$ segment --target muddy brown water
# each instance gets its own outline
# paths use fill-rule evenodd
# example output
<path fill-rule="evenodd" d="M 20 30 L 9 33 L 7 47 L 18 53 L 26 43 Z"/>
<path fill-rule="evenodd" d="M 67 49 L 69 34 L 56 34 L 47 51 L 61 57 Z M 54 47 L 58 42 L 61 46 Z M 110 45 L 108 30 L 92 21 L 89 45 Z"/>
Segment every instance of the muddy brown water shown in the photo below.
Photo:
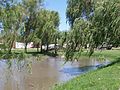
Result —
<path fill-rule="evenodd" d="M 78 63 L 77 61 L 72 62 L 68 62 L 65 64 L 64 65 L 65 61 L 61 58 L 60 57 L 52 58 L 54 57 L 49 57 L 48 59 L 41 61 L 37 61 L 33 58 L 29 60 L 25 60 L 21 61 L 14 60 L 8 61 L 10 60 L 1 60 L 0 63 L 0 90 L 50 90 L 55 84 L 59 83 L 63 83 L 83 73 L 88 72 L 88 71 L 97 69 L 97 66 L 102 64 L 105 63 L 105 65 L 108 61 L 101 62 L 94 59 L 89 60 L 85 59 L 81 59 Z"/>

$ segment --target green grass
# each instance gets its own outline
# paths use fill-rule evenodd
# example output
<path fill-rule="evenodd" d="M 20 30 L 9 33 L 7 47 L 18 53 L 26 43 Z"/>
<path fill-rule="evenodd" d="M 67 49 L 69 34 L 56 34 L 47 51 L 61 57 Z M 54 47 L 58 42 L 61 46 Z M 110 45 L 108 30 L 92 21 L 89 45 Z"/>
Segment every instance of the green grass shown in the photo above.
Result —
<path fill-rule="evenodd" d="M 83 74 L 71 80 L 64 84 L 55 86 L 56 87 L 52 90 L 120 90 L 120 62 L 116 63 L 108 67 L 104 68 L 89 72 L 85 74 Z M 96 51 L 93 55 L 93 57 L 96 57 L 100 55 L 110 59 L 113 61 L 116 61 L 118 57 L 120 60 L 119 56 L 120 58 L 120 50 L 106 50 L 102 52 Z"/>
<path fill-rule="evenodd" d="M 17 52 L 15 53 L 24 52 L 24 48 L 22 49 L 13 49 L 12 52 Z M 29 48 L 28 47 L 27 52 L 37 52 L 37 49 L 35 48 Z"/>
<path fill-rule="evenodd" d="M 43 59 L 41 60 L 45 59 L 44 60 L 49 56 L 53 57 L 58 56 L 64 55 L 63 54 L 63 50 L 61 51 L 60 49 L 57 53 L 59 54 L 55 54 L 54 51 L 55 50 L 51 50 L 47 52 L 43 51 L 41 54 L 41 52 L 37 52 L 37 48 L 28 48 L 27 51 L 27 53 L 24 52 L 24 49 L 12 49 L 12 50 L 11 54 L 8 53 L 3 50 L 0 51 L 0 59 L 13 59 L 19 57 L 21 57 L 21 55 L 25 57 L 23 58 L 25 58 L 35 57 L 39 60 Z"/>
<path fill-rule="evenodd" d="M 91 57 L 91 58 L 95 58 L 94 57 L 99 59 L 102 58 L 107 59 L 111 61 L 113 61 L 120 57 L 120 50 L 104 50 L 102 51 L 98 50 L 96 51 L 95 51 Z M 81 56 L 82 57 L 89 57 L 87 53 L 86 55 L 86 52 L 83 52 Z"/>
<path fill-rule="evenodd" d="M 94 51 L 96 52 L 92 55 L 95 56 L 101 56 L 107 58 L 111 60 L 114 60 L 120 57 L 120 50 L 106 50 L 104 51 Z"/>
<path fill-rule="evenodd" d="M 51 54 L 52 56 L 52 53 L 44 53 L 37 52 L 37 49 L 35 48 L 30 48 L 32 49 L 28 49 L 26 54 L 24 51 L 24 49 L 12 49 L 12 52 L 10 54 L 4 51 L 0 51 L 0 59 L 10 59 L 19 58 L 23 59 L 32 57 L 36 57 L 38 61 L 39 60 L 44 59 L 48 58 L 46 57 L 50 55 Z M 48 54 L 49 54 L 49 55 L 48 55 Z"/>

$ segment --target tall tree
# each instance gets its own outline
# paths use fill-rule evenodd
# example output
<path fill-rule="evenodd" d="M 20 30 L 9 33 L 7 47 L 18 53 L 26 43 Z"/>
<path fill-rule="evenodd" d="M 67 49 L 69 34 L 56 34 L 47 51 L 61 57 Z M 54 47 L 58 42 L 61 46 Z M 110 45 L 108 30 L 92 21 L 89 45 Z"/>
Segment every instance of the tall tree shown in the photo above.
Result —
<path fill-rule="evenodd" d="M 115 40 L 119 40 L 120 38 L 120 25 L 119 27 L 120 23 L 120 0 L 107 0 L 101 1 L 102 0 L 98 1 L 97 2 L 95 5 L 94 15 L 91 22 L 92 22 L 93 26 L 97 29 L 93 32 L 93 40 L 96 45 L 97 46 L 104 43 L 109 44 L 107 45 L 113 44 L 117 41 Z"/>
<path fill-rule="evenodd" d="M 38 22 L 38 26 L 37 29 L 38 27 L 37 35 L 40 40 L 41 38 L 41 52 L 42 50 L 42 45 L 45 45 L 46 47 L 46 51 L 48 51 L 48 47 L 50 43 L 53 39 L 54 33 L 56 30 L 57 28 L 58 30 L 59 22 L 59 16 L 57 12 L 53 11 L 51 11 L 43 9 L 43 11 L 42 9 L 38 16 L 39 24 Z"/>
<path fill-rule="evenodd" d="M 32 32 L 34 32 L 35 29 L 37 24 L 37 14 L 38 16 L 37 12 L 40 10 L 41 6 L 42 0 L 22 0 L 23 2 L 23 7 L 27 10 L 25 12 L 26 16 L 25 20 L 26 19 L 25 23 L 24 34 L 24 38 L 25 48 L 25 52 L 27 52 L 27 44 L 31 41 L 32 37 L 30 37 Z"/>
<path fill-rule="evenodd" d="M 70 34 L 69 40 L 66 51 L 66 57 L 70 58 L 71 60 L 74 56 L 74 53 L 76 49 L 77 48 L 82 47 L 78 50 L 80 51 L 79 55 L 81 52 L 81 48 L 85 47 L 86 44 L 89 44 L 89 51 L 90 51 L 89 55 L 92 55 L 93 51 L 94 53 L 94 48 L 96 48 L 104 43 L 105 43 L 108 45 L 113 45 L 114 43 L 116 44 L 116 40 L 120 40 L 120 5 L 120 1 L 118 0 L 98 0 L 100 1 L 94 0 L 81 0 L 83 1 L 75 0 L 68 0 L 67 15 L 68 20 L 71 26 L 71 30 L 72 34 Z M 88 1 L 91 2 L 86 4 L 83 2 L 88 2 Z M 117 42 L 118 45 L 120 43 L 118 42 Z M 86 7 L 88 8 L 85 8 Z M 86 38 L 83 38 L 84 37 Z M 69 52 L 71 53 L 68 53 Z"/>
<path fill-rule="evenodd" d="M 3 7 L 1 8 L 3 8 L 1 13 L 2 19 L 1 17 L 1 21 L 3 25 L 4 31 L 4 36 L 3 34 L 4 40 L 4 44 L 7 48 L 9 53 L 11 53 L 11 50 L 18 34 L 19 28 L 21 27 L 23 16 L 24 16 L 23 13 L 24 10 L 20 4 L 14 5 L 16 4 L 12 4 L 12 2 L 10 3 L 6 2 L 5 6 Z"/>

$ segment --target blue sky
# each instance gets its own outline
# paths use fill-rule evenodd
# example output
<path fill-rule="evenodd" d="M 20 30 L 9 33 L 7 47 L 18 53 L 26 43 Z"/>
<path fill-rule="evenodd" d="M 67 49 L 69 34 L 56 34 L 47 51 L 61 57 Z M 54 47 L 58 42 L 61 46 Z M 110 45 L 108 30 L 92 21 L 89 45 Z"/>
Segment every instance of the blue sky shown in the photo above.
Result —
<path fill-rule="evenodd" d="M 58 11 L 60 16 L 60 25 L 59 29 L 60 31 L 64 31 L 69 29 L 69 25 L 67 24 L 66 23 L 66 11 L 67 3 L 66 5 L 67 0 L 45 0 L 44 7 L 47 9 L 51 10 Z"/>

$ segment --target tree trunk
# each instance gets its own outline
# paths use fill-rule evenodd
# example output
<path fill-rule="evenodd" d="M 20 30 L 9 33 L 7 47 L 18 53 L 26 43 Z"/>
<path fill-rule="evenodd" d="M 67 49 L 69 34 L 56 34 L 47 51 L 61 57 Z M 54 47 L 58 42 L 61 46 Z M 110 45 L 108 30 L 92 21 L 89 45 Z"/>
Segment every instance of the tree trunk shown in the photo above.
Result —
<path fill-rule="evenodd" d="M 27 44 L 29 43 L 25 42 L 25 53 L 27 53 Z"/>
<path fill-rule="evenodd" d="M 47 53 L 49 49 L 49 45 L 47 41 L 47 46 L 46 51 Z"/>
<path fill-rule="evenodd" d="M 10 44 L 10 47 L 8 51 L 9 55 L 11 53 L 11 49 L 12 49 L 14 42 L 14 40 L 12 40 Z"/>
<path fill-rule="evenodd" d="M 39 52 L 39 42 L 37 45 L 37 52 Z"/>
<path fill-rule="evenodd" d="M 48 37 L 49 39 L 48 34 L 47 32 L 46 34 L 46 43 L 47 47 L 46 48 L 46 52 L 48 52 L 49 48 L 49 44 Z"/>
<path fill-rule="evenodd" d="M 55 50 L 55 54 L 57 54 L 57 39 L 55 39 L 55 48 L 54 46 Z"/>
<path fill-rule="evenodd" d="M 42 46 L 42 42 L 41 43 L 40 48 L 41 50 L 41 54 L 43 51 Z"/>

